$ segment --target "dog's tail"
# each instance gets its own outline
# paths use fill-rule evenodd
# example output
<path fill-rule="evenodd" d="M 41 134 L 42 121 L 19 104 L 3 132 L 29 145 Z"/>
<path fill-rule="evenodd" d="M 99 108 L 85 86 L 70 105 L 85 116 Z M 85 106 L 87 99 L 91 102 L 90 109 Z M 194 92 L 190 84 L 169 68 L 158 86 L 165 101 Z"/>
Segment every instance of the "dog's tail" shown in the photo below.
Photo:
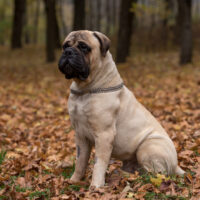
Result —
<path fill-rule="evenodd" d="M 185 174 L 185 171 L 183 170 L 178 166 L 177 165 L 175 172 L 177 175 L 181 175 Z"/>

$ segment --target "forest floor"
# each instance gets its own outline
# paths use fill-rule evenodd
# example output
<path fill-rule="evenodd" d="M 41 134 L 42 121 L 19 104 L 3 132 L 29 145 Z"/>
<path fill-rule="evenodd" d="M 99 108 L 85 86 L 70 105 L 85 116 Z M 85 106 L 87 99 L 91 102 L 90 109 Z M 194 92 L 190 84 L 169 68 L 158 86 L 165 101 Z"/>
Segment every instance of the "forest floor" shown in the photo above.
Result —
<path fill-rule="evenodd" d="M 55 200 L 62 199 L 147 199 L 200 199 L 200 57 L 195 52 L 193 64 L 182 67 L 178 66 L 178 54 L 174 52 L 143 54 L 138 54 L 129 59 L 126 63 L 118 67 L 126 85 L 132 90 L 139 101 L 158 119 L 169 134 L 173 141 L 178 153 L 179 165 L 188 173 L 184 176 L 168 176 L 147 173 L 143 175 L 126 173 L 120 170 L 121 162 L 116 160 L 111 160 L 106 176 L 106 186 L 100 189 L 92 191 L 88 189 L 91 178 L 94 161 L 94 152 L 91 157 L 85 179 L 77 184 L 73 184 L 68 180 L 74 169 L 75 152 L 74 131 L 71 126 L 67 109 L 67 98 L 69 94 L 70 81 L 65 80 L 57 68 L 57 63 L 47 64 L 44 59 L 44 52 L 39 48 L 26 47 L 22 50 L 11 51 L 5 48 L 0 48 L 0 199 L 51 199 Z"/>

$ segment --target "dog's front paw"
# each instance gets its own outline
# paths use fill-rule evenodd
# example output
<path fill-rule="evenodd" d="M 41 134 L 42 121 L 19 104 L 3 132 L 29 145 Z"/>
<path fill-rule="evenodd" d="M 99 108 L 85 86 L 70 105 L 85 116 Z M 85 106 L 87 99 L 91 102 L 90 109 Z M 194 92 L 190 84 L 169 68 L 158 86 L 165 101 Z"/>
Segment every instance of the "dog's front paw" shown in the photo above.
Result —
<path fill-rule="evenodd" d="M 80 177 L 75 174 L 74 173 L 70 179 L 70 181 L 75 183 L 80 181 L 82 179 Z"/>
<path fill-rule="evenodd" d="M 92 182 L 89 189 L 92 190 L 102 187 L 105 185 L 105 182 Z"/>

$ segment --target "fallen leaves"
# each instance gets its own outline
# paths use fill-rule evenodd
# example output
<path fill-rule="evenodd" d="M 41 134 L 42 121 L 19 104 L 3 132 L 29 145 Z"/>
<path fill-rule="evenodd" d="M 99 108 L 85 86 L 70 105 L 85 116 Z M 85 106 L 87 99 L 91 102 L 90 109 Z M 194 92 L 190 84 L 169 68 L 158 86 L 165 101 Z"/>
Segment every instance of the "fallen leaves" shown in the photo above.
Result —
<path fill-rule="evenodd" d="M 100 189 L 92 191 L 88 190 L 93 167 L 93 154 L 90 161 L 84 181 L 75 184 L 68 181 L 74 170 L 75 151 L 74 132 L 71 126 L 67 109 L 67 97 L 69 93 L 69 82 L 64 79 L 57 69 L 57 63 L 45 65 L 39 52 L 34 54 L 32 48 L 18 55 L 15 51 L 10 58 L 10 51 L 0 49 L 1 53 L 0 80 L 0 163 L 0 199 L 42 199 L 47 198 L 56 200 L 61 199 L 162 199 L 200 199 L 200 100 L 200 74 L 199 67 L 194 61 L 194 66 L 180 68 L 174 58 L 174 53 L 143 55 L 136 56 L 123 66 L 118 66 L 127 86 L 132 89 L 137 98 L 157 117 L 169 134 L 175 144 L 177 150 L 180 165 L 188 173 L 183 177 L 174 176 L 168 177 L 158 174 L 127 174 L 120 170 L 121 165 L 120 161 L 112 160 L 107 172 L 106 186 Z"/>

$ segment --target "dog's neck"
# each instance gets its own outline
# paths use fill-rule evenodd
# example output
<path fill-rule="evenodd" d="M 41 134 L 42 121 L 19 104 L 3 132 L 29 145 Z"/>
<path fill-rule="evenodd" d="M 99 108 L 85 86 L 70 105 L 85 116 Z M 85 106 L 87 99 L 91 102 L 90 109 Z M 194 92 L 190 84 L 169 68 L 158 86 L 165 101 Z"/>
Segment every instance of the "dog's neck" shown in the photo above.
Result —
<path fill-rule="evenodd" d="M 87 80 L 86 81 L 74 80 L 71 86 L 71 89 L 82 91 L 83 90 L 87 90 L 99 88 L 106 88 L 113 87 L 122 83 L 122 80 L 111 55 L 110 52 L 107 52 L 106 58 L 97 66 L 91 72 Z"/>

